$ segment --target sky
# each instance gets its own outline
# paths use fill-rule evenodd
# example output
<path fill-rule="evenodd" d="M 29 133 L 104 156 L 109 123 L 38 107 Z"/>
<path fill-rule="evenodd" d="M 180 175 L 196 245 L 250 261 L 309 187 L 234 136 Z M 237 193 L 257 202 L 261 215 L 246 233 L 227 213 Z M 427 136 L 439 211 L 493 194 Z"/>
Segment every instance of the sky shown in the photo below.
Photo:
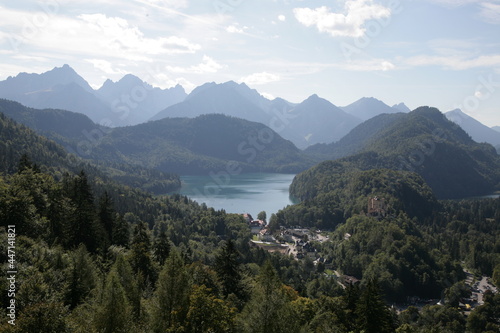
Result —
<path fill-rule="evenodd" d="M 403 102 L 412 109 L 425 105 L 437 107 L 443 112 L 458 108 L 489 126 L 500 126 L 500 0 L 340 0 L 336 1 L 292 0 L 26 0 L 0 2 L 0 81 L 21 72 L 41 73 L 67 63 L 95 88 L 99 88 L 107 78 L 116 81 L 129 72 L 155 86 L 166 88 L 181 84 L 188 92 L 205 82 L 242 81 L 268 98 L 280 97 L 298 103 L 314 93 L 338 106 L 345 106 L 363 97 L 374 97 L 390 105 Z"/>

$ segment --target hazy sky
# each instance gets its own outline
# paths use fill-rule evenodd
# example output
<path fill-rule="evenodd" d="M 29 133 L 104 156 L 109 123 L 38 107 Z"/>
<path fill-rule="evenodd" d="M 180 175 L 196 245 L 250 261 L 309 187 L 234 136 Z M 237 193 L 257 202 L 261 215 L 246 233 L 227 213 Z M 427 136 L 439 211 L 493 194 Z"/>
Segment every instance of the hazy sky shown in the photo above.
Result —
<path fill-rule="evenodd" d="M 422 105 L 432 105 L 446 112 L 457 107 L 489 126 L 500 125 L 500 0 L 349 0 L 327 1 L 276 0 L 30 0 L 0 2 L 0 80 L 21 72 L 40 73 L 67 62 L 96 89 L 108 78 L 116 81 L 127 73 L 131 73 L 156 86 L 165 87 L 181 84 L 188 92 L 207 81 L 223 82 L 231 80 L 246 83 L 267 97 L 282 97 L 293 102 L 299 102 L 315 93 L 339 106 L 347 105 L 362 97 L 375 97 L 390 105 L 404 101 L 412 109 Z"/>

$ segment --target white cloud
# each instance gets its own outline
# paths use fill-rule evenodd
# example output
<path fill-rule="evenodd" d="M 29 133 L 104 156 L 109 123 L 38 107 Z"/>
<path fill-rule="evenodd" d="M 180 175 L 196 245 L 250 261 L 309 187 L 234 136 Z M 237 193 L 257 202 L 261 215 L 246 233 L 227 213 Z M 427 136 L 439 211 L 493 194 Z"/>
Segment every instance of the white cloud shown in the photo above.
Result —
<path fill-rule="evenodd" d="M 152 85 L 159 88 L 166 89 L 171 88 L 179 84 L 189 93 L 193 89 L 197 86 L 187 79 L 183 77 L 172 77 L 165 73 L 164 66 L 159 66 L 156 68 L 150 68 L 150 70 L 142 75 L 139 75 L 143 81 L 147 82 Z"/>
<path fill-rule="evenodd" d="M 500 24 L 500 4 L 489 2 L 483 2 L 479 5 L 481 6 L 480 13 L 481 18 L 487 22 L 493 24 Z"/>
<path fill-rule="evenodd" d="M 450 8 L 463 6 L 469 4 L 477 3 L 482 1 L 484 0 L 428 0 L 429 2 L 438 4 L 446 7 L 450 7 Z"/>
<path fill-rule="evenodd" d="M 185 38 L 177 36 L 157 37 L 148 37 L 136 26 L 132 25 L 125 19 L 118 17 L 109 17 L 103 14 L 83 14 L 73 18 L 66 16 L 55 16 L 29 30 L 25 28 L 22 20 L 9 24 L 10 39 L 17 41 L 19 49 L 42 50 L 46 53 L 58 54 L 62 57 L 70 55 L 75 55 L 81 58 L 94 59 L 118 59 L 152 61 L 153 56 L 164 55 L 194 53 L 201 49 L 200 45 L 191 42 Z M 29 17 L 28 13 L 20 12 L 18 16 Z M 6 25 L 4 20 L 0 26 Z M 5 15 L 0 14 L 0 19 Z"/>
<path fill-rule="evenodd" d="M 500 5 L 498 0 L 492 0 L 488 1 L 482 0 L 427 0 L 430 2 L 434 3 L 450 8 L 460 7 L 465 5 L 474 4 L 479 6 L 479 17 L 483 20 L 488 23 L 495 24 L 500 24 Z"/>
<path fill-rule="evenodd" d="M 341 69 L 353 71 L 388 71 L 396 69 L 396 66 L 392 62 L 382 59 L 372 59 L 370 60 L 363 60 L 350 62 L 346 64 L 341 64 L 334 66 Z"/>
<path fill-rule="evenodd" d="M 107 74 L 126 74 L 126 71 L 125 71 L 118 69 L 119 70 L 114 69 L 112 63 L 103 59 L 86 59 L 84 60 L 90 63 L 96 68 Z"/>
<path fill-rule="evenodd" d="M 138 27 L 130 26 L 126 20 L 116 17 L 108 17 L 102 14 L 84 14 L 77 17 L 86 23 L 88 29 L 100 35 L 100 43 L 109 46 L 107 47 L 117 48 L 123 52 L 134 52 L 144 54 L 166 54 L 193 53 L 200 49 L 202 46 L 189 42 L 187 39 L 176 36 L 153 38 L 148 38 L 140 31 Z"/>
<path fill-rule="evenodd" d="M 214 73 L 223 68 L 224 66 L 216 62 L 215 60 L 205 54 L 201 63 L 197 65 L 193 65 L 188 67 L 171 66 L 167 66 L 166 69 L 171 72 L 176 73 L 192 73 L 199 74 L 210 73 Z"/>
<path fill-rule="evenodd" d="M 269 100 L 274 100 L 275 98 L 275 96 L 269 93 L 263 92 L 261 92 L 260 95 Z"/>
<path fill-rule="evenodd" d="M 168 8 L 187 8 L 188 6 L 188 1 L 186 0 L 147 0 L 146 3 L 149 3 L 158 6 Z"/>
<path fill-rule="evenodd" d="M 226 31 L 230 33 L 243 33 L 244 31 L 242 29 L 238 28 L 236 26 L 232 25 L 231 25 L 226 27 Z"/>
<path fill-rule="evenodd" d="M 227 26 L 225 30 L 230 33 L 241 33 L 241 34 L 245 33 L 245 29 L 249 28 L 245 26 L 242 28 L 240 28 L 234 25 L 229 25 L 231 26 Z"/>
<path fill-rule="evenodd" d="M 254 73 L 250 75 L 240 78 L 239 82 L 243 82 L 249 85 L 257 85 L 264 84 L 272 82 L 275 82 L 280 80 L 280 76 L 279 75 L 266 72 L 261 72 L 259 73 Z"/>
<path fill-rule="evenodd" d="M 455 56 L 434 56 L 422 55 L 408 58 L 404 60 L 405 63 L 412 66 L 430 66 L 434 65 L 443 67 L 447 69 L 456 70 L 466 70 L 474 68 L 483 67 L 493 67 L 500 66 L 500 55 L 490 55 L 480 56 L 473 58 L 467 58 Z"/>
<path fill-rule="evenodd" d="M 278 18 L 278 20 L 282 22 L 286 21 L 286 19 L 285 15 L 279 15 Z"/>
<path fill-rule="evenodd" d="M 346 0 L 344 8 L 345 13 L 335 13 L 325 6 L 314 9 L 306 8 L 295 8 L 293 11 L 296 18 L 299 22 L 306 26 L 316 26 L 318 31 L 328 33 L 333 36 L 359 37 L 363 36 L 366 30 L 364 25 L 368 20 L 387 18 L 392 14 L 390 9 L 381 5 L 374 4 L 372 0 Z"/>

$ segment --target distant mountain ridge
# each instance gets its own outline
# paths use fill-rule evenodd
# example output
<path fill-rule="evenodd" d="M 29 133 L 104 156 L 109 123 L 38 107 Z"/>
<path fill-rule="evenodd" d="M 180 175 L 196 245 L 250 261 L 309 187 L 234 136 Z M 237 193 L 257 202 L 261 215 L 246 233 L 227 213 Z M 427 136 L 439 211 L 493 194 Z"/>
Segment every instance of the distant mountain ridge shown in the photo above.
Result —
<path fill-rule="evenodd" d="M 496 146 L 500 145 L 500 132 L 494 130 L 483 124 L 465 113 L 459 109 L 456 109 L 445 113 L 445 116 L 450 120 L 462 127 L 476 142 L 486 142 Z"/>
<path fill-rule="evenodd" d="M 404 113 L 408 113 L 411 112 L 411 109 L 403 103 L 399 103 L 392 106 L 392 108 Z"/>
<path fill-rule="evenodd" d="M 56 109 L 36 109 L 27 107 L 19 103 L 10 100 L 0 99 L 0 112 L 12 119 L 34 130 L 38 133 L 56 141 L 64 146 L 68 142 L 73 141 L 77 142 L 81 140 L 88 140 L 87 136 L 98 131 L 103 133 L 109 131 L 109 128 L 96 124 L 89 118 L 85 115 L 80 113 Z M 76 145 L 71 150 L 76 150 Z"/>
<path fill-rule="evenodd" d="M 0 100 L 0 172 L 9 174 L 17 171 L 17 164 L 24 153 L 32 161 L 47 168 L 60 176 L 66 172 L 77 173 L 84 169 L 102 179 L 113 180 L 126 185 L 157 193 L 164 193 L 178 189 L 181 184 L 178 176 L 170 173 L 164 173 L 130 164 L 108 163 L 101 161 L 90 161 L 71 154 L 61 145 L 37 133 L 30 128 L 5 115 L 18 113 L 20 118 L 32 126 L 43 127 L 48 130 L 47 120 L 66 121 L 74 116 L 73 120 L 80 121 L 86 116 L 80 114 L 59 110 L 33 110 L 11 101 Z M 47 119 L 39 118 L 38 113 L 44 113 Z"/>
<path fill-rule="evenodd" d="M 416 172 L 425 179 L 438 198 L 458 198 L 485 194 L 499 188 L 500 184 L 500 157 L 491 145 L 476 143 L 461 127 L 450 121 L 438 109 L 426 107 L 421 107 L 407 114 L 386 114 L 375 117 L 361 124 L 337 144 L 318 146 L 309 148 L 305 151 L 313 155 L 323 154 L 322 159 L 344 158 L 337 161 L 348 164 L 351 169 L 367 170 L 384 168 Z M 328 170 L 325 166 L 317 169 Z"/>
<path fill-rule="evenodd" d="M 207 83 L 195 89 L 186 97 L 185 101 L 169 107 L 155 115 L 151 120 L 157 120 L 168 117 L 188 117 L 192 118 L 206 114 L 222 114 L 240 118 L 251 121 L 259 122 L 272 128 L 285 138 L 292 141 L 298 148 L 305 148 L 312 144 L 320 142 L 326 143 L 339 140 L 362 120 L 346 113 L 328 101 L 314 94 L 298 105 L 279 98 L 272 101 L 265 98 L 255 90 L 249 88 L 246 84 L 230 81 L 221 84 Z"/>
<path fill-rule="evenodd" d="M 138 125 L 115 128 L 108 128 L 95 124 L 85 115 L 63 110 L 49 109 L 39 110 L 26 107 L 17 102 L 0 99 L 0 112 L 30 127 L 45 136 L 64 146 L 66 150 L 86 159 L 95 161 L 101 165 L 114 167 L 120 176 L 141 185 L 140 181 L 122 172 L 148 174 L 158 184 L 157 176 L 161 176 L 167 181 L 172 173 L 185 174 L 217 174 L 221 172 L 248 172 L 275 172 L 294 173 L 302 171 L 318 162 L 304 153 L 269 127 L 259 123 L 217 114 L 199 116 L 195 118 L 167 118 Z M 157 186 L 153 188 L 145 187 L 155 191 L 161 188 Z"/>
<path fill-rule="evenodd" d="M 309 147 L 304 151 L 310 155 L 322 159 L 335 159 L 347 156 L 360 152 L 367 146 L 368 142 L 373 140 L 382 133 L 383 129 L 389 127 L 394 122 L 405 116 L 403 113 L 397 113 L 395 114 L 382 114 L 374 117 L 362 123 L 356 127 L 338 141 L 328 144 L 317 144 Z"/>
<path fill-rule="evenodd" d="M 176 103 L 184 99 L 186 95 L 182 87 L 178 86 L 170 89 L 164 89 L 154 88 L 134 76 L 130 75 L 115 83 L 109 80 L 97 92 L 79 75 L 68 65 L 64 65 L 41 74 L 35 74 L 21 73 L 14 77 L 10 77 L 0 83 L 0 97 L 19 102 L 27 106 L 39 109 L 51 108 L 56 109 L 62 109 L 85 114 L 95 122 L 113 127 L 119 126 L 130 125 L 147 121 L 151 115 L 168 106 Z"/>
<path fill-rule="evenodd" d="M 99 89 L 95 90 L 73 69 L 67 64 L 41 74 L 32 74 L 22 73 L 0 82 L 0 97 L 18 102 L 36 109 L 60 109 L 81 113 L 89 117 L 93 122 L 109 127 L 115 127 L 135 125 L 151 120 L 157 120 L 167 117 L 188 117 L 193 118 L 206 114 L 223 114 L 261 123 L 273 129 L 286 139 L 291 140 L 298 148 L 303 149 L 318 143 L 328 144 L 339 140 L 362 121 L 382 113 L 408 112 L 408 108 L 402 103 L 391 107 L 374 98 L 363 98 L 344 108 L 340 108 L 320 97 L 313 95 L 297 105 L 280 98 L 270 100 L 264 97 L 257 91 L 248 87 L 245 83 L 227 82 L 218 84 L 213 81 L 196 87 L 188 96 L 180 84 L 167 90 L 154 87 L 129 73 L 116 82 L 107 79 Z"/>
<path fill-rule="evenodd" d="M 371 97 L 364 97 L 347 106 L 341 107 L 341 109 L 350 114 L 364 121 L 372 118 L 380 114 L 389 113 L 408 112 L 409 109 L 403 103 L 399 104 L 394 107 L 391 107 L 379 100 L 375 98 Z"/>
<path fill-rule="evenodd" d="M 195 174 L 216 174 L 222 172 L 228 172 L 228 168 L 235 172 L 279 172 L 290 173 L 302 171 L 313 165 L 316 161 L 308 157 L 290 142 L 284 139 L 277 133 L 270 128 L 260 123 L 227 116 L 220 114 L 200 115 L 195 118 L 166 118 L 134 126 L 113 129 L 110 133 L 103 138 L 96 147 L 92 149 L 91 158 L 98 160 L 103 160 L 115 163 L 123 163 L 130 162 L 165 172 L 174 172 L 182 175 Z"/>
<path fill-rule="evenodd" d="M 125 120 L 127 125 L 135 125 L 146 122 L 159 111 L 166 107 L 183 101 L 187 96 L 182 86 L 178 85 L 169 89 L 163 89 L 154 87 L 131 74 L 127 74 L 116 83 L 108 79 L 104 83 L 95 93 L 108 104 L 112 111 L 118 113 Z"/>

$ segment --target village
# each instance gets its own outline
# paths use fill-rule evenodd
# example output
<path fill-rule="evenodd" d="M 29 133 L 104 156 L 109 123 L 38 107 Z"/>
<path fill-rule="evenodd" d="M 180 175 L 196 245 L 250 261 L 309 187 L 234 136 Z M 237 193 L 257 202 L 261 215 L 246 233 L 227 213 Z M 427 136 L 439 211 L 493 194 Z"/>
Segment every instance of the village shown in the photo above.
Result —
<path fill-rule="evenodd" d="M 343 275 L 336 271 L 331 262 L 327 261 L 314 246 L 315 242 L 323 243 L 329 240 L 327 233 L 320 230 L 303 228 L 290 228 L 280 227 L 279 232 L 272 233 L 266 221 L 262 219 L 254 219 L 249 213 L 242 214 L 249 227 L 253 236 L 250 245 L 254 247 L 260 248 L 271 253 L 278 253 L 291 256 L 298 261 L 307 258 L 317 265 L 322 264 L 325 273 L 336 280 L 338 284 L 345 289 L 350 285 L 359 283 L 361 281 L 353 276 Z M 468 315 L 472 309 L 483 304 L 484 293 L 491 292 L 495 294 L 499 292 L 498 288 L 491 283 L 491 278 L 485 276 L 477 277 L 470 272 L 464 269 L 466 276 L 465 285 L 469 291 L 469 296 L 460 298 L 459 307 L 465 315 Z M 366 211 L 359 212 L 361 214 L 379 219 L 386 217 L 389 210 L 385 199 L 376 196 L 369 198 Z M 394 305 L 395 309 L 399 312 L 411 306 L 421 308 L 426 305 L 433 304 L 444 304 L 444 299 L 432 299 L 426 300 L 415 297 L 408 297 L 406 304 Z M 344 234 L 344 240 L 348 240 L 353 236 L 348 233 Z"/>
<path fill-rule="evenodd" d="M 277 252 L 286 255 L 291 255 L 296 259 L 302 259 L 306 257 L 318 262 L 323 259 L 318 257 L 318 253 L 311 241 L 324 242 L 328 240 L 328 236 L 322 235 L 320 230 L 313 231 L 302 228 L 292 228 L 290 229 L 281 227 L 278 233 L 272 234 L 270 229 L 265 220 L 254 220 L 251 215 L 247 213 L 243 215 L 250 228 L 253 237 L 250 242 L 252 246 L 261 248 L 269 252 Z"/>
<path fill-rule="evenodd" d="M 319 254 L 312 242 L 317 242 L 322 243 L 328 241 L 329 237 L 320 230 L 312 230 L 305 228 L 287 228 L 281 227 L 278 233 L 273 234 L 264 219 L 254 219 L 250 213 L 243 214 L 243 216 L 250 228 L 253 237 L 250 242 L 252 246 L 261 248 L 269 252 L 277 252 L 286 255 L 291 255 L 298 260 L 308 257 L 316 264 L 320 263 L 324 264 L 326 269 L 331 269 L 330 265 Z M 385 199 L 376 197 L 369 198 L 366 212 L 361 212 L 361 214 L 381 219 L 387 215 L 388 208 Z M 345 234 L 345 240 L 349 239 L 351 235 Z"/>

